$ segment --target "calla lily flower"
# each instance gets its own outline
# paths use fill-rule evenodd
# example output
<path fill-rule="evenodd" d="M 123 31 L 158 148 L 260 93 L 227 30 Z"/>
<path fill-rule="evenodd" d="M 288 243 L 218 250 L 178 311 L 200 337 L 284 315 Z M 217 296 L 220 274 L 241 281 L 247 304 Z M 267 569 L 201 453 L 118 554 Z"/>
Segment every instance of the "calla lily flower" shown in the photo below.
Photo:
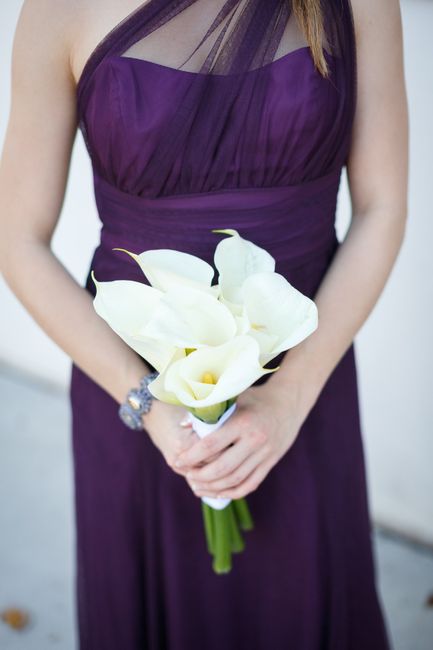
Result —
<path fill-rule="evenodd" d="M 249 387 L 263 375 L 274 371 L 279 368 L 267 369 L 263 368 L 259 362 L 260 349 L 258 343 L 249 335 L 236 336 L 222 345 L 210 347 L 202 347 L 195 350 L 185 357 L 173 362 L 153 381 L 149 385 L 149 390 L 154 396 L 162 401 L 184 406 L 198 417 L 209 420 L 209 413 L 206 408 L 219 405 L 221 412 L 225 411 L 227 400 L 234 398 Z"/>
<path fill-rule="evenodd" d="M 232 235 L 222 240 L 217 244 L 214 255 L 214 262 L 219 274 L 219 285 L 223 302 L 236 314 L 240 314 L 239 305 L 243 303 L 243 291 L 242 287 L 245 279 L 253 273 L 264 271 L 272 272 L 275 268 L 275 259 L 264 249 L 241 237 L 235 229 L 216 229 L 212 232 Z"/>
<path fill-rule="evenodd" d="M 168 342 L 177 347 L 188 348 L 196 348 L 206 345 L 219 345 L 234 337 L 237 332 L 237 324 L 229 309 L 215 297 L 198 289 L 186 286 L 177 286 L 170 289 L 163 295 L 152 317 L 143 328 L 138 331 L 142 335 Z"/>
<path fill-rule="evenodd" d="M 218 284 L 212 286 L 214 267 L 194 255 L 170 249 L 154 249 L 137 254 L 122 248 L 113 248 L 131 256 L 141 269 L 148 282 L 121 280 L 98 282 L 92 269 L 91 276 L 96 287 L 96 294 L 93 301 L 95 310 L 128 345 L 158 370 L 159 374 L 147 387 L 158 400 L 187 408 L 194 431 L 201 437 L 218 428 L 235 410 L 237 397 L 263 376 L 280 368 L 264 368 L 269 361 L 309 336 L 318 326 L 317 308 L 314 302 L 295 288 L 281 275 L 275 272 L 275 259 L 264 249 L 240 236 L 235 229 L 216 229 L 212 232 L 230 235 L 217 244 L 214 255 L 214 265 L 219 273 Z M 230 553 L 244 548 L 239 529 L 248 530 L 254 527 L 245 498 L 233 500 L 202 497 L 207 545 L 214 558 L 213 566 L 216 573 L 226 573 L 230 568 Z"/>
<path fill-rule="evenodd" d="M 262 272 L 251 275 L 243 283 L 244 312 L 248 319 L 251 328 L 247 333 L 258 342 L 261 351 L 260 362 L 264 365 L 280 353 L 296 345 L 313 333 L 318 328 L 318 311 L 314 302 L 294 287 L 279 273 Z"/>
<path fill-rule="evenodd" d="M 121 280 L 102 282 L 97 281 L 92 269 L 91 276 L 96 288 L 96 294 L 93 301 L 95 310 L 124 341 L 141 356 L 156 368 L 161 373 L 176 355 L 180 355 L 177 349 L 172 343 L 144 336 L 140 333 L 157 308 L 164 294 L 160 291 L 143 283 L 133 281 Z M 181 351 L 183 357 L 185 352 Z"/>
<path fill-rule="evenodd" d="M 218 285 L 211 285 L 214 274 L 214 270 L 212 266 L 200 258 L 184 252 L 170 249 L 153 249 L 137 254 L 122 248 L 115 248 L 112 250 L 119 250 L 127 253 L 137 262 L 150 284 L 155 288 L 164 292 L 173 287 L 188 286 L 202 290 L 218 296 L 220 290 Z"/>

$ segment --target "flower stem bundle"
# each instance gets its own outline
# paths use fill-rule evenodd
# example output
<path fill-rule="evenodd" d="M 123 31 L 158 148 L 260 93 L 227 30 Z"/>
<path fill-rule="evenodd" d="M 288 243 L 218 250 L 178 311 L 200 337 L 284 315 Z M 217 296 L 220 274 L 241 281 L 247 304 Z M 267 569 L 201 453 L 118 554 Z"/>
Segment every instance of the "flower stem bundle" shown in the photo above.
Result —
<path fill-rule="evenodd" d="M 233 500 L 224 508 L 220 510 L 215 509 L 202 501 L 202 508 L 206 538 L 207 547 L 209 554 L 213 556 L 213 570 L 218 574 L 228 573 L 232 567 L 232 553 L 239 553 L 243 551 L 245 547 L 245 543 L 241 531 L 248 531 L 253 529 L 253 523 L 246 499 L 241 497 L 241 499 Z"/>

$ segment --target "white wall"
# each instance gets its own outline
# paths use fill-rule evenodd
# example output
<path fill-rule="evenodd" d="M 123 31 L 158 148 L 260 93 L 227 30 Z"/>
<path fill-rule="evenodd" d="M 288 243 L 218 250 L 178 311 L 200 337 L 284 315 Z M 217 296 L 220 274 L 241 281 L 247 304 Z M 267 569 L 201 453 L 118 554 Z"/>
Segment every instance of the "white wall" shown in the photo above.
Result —
<path fill-rule="evenodd" d="M 366 445 L 371 501 L 375 518 L 382 523 L 422 540 L 433 542 L 433 439 L 433 400 L 431 396 L 433 359 L 431 337 L 433 330 L 433 287 L 431 257 L 433 253 L 433 226 L 430 197 L 433 178 L 433 41 L 430 36 L 433 23 L 433 4 L 427 0 L 404 0 L 402 4 L 405 43 L 406 75 L 410 107 L 411 136 L 410 209 L 406 239 L 391 277 L 374 311 L 357 337 L 357 349 L 363 426 Z M 79 133 L 75 144 L 66 195 L 60 221 L 53 238 L 53 250 L 78 281 L 82 283 L 94 248 L 98 242 L 99 222 L 94 203 L 89 160 Z M 0 280 L 0 360 L 59 384 L 67 385 L 70 360 L 39 328 L 4 283 Z M 12 40 L 21 0 L 9 0 L 0 7 L 0 144 L 3 140 L 9 108 L 10 60 Z M 338 210 L 339 233 L 345 233 L 350 213 L 347 187 L 344 181 L 340 190 Z"/>

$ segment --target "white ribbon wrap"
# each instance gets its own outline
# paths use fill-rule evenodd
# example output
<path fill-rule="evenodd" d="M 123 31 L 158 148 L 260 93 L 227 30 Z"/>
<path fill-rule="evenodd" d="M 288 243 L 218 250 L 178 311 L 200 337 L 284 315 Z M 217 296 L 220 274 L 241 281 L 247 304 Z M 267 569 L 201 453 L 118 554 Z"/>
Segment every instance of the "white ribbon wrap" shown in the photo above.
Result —
<path fill-rule="evenodd" d="M 192 424 L 193 429 L 197 434 L 201 438 L 218 429 L 233 413 L 236 407 L 236 402 L 234 402 L 223 414 L 216 423 L 206 423 L 196 417 L 190 412 L 188 410 L 188 416 L 189 420 Z M 201 497 L 202 501 L 214 509 L 223 510 L 231 501 L 232 499 L 222 498 Z"/>

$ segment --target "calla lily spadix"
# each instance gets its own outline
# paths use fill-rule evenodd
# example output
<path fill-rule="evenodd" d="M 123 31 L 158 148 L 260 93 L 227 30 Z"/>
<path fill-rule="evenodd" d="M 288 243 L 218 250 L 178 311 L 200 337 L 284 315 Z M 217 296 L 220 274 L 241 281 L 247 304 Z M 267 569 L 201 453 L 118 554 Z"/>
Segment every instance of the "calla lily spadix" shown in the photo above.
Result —
<path fill-rule="evenodd" d="M 152 316 L 164 294 L 160 291 L 143 283 L 125 280 L 118 280 L 103 282 L 98 282 L 92 269 L 91 276 L 96 288 L 96 294 L 93 301 L 95 310 L 122 339 L 133 349 L 156 368 L 161 373 L 172 359 L 185 355 L 185 351 L 180 351 L 171 343 L 154 339 L 141 335 L 140 331 Z"/>
<path fill-rule="evenodd" d="M 200 258 L 184 252 L 170 249 L 153 249 L 137 254 L 122 248 L 112 249 L 125 252 L 135 260 L 152 286 L 164 292 L 173 287 L 188 286 L 202 290 L 218 297 L 219 289 L 218 285 L 211 285 L 214 274 L 214 270 L 212 266 Z"/>
<path fill-rule="evenodd" d="M 216 247 L 214 255 L 214 262 L 219 274 L 218 281 L 223 301 L 232 309 L 234 313 L 240 313 L 236 306 L 243 302 L 243 283 L 246 278 L 253 273 L 264 271 L 275 271 L 275 259 L 264 249 L 241 237 L 235 229 L 215 229 L 211 232 L 224 233 L 230 235 L 219 242 Z"/>
<path fill-rule="evenodd" d="M 222 404 L 225 410 L 227 401 L 239 395 L 263 375 L 274 371 L 279 368 L 266 369 L 259 364 L 259 345 L 253 338 L 247 335 L 235 336 L 235 337 L 219 346 L 202 347 L 195 350 L 188 355 L 172 363 L 153 381 L 149 385 L 150 392 L 159 399 L 170 403 L 184 405 L 199 418 L 201 409 Z"/>
<path fill-rule="evenodd" d="M 243 284 L 243 302 L 244 314 L 247 318 L 251 328 L 247 333 L 256 339 L 260 347 L 260 362 L 264 365 L 280 353 L 296 345 L 313 333 L 318 328 L 318 311 L 314 302 L 295 288 L 280 273 L 263 272 L 250 275 Z"/>
<path fill-rule="evenodd" d="M 234 317 L 228 308 L 213 296 L 200 290 L 187 286 L 178 286 L 170 289 L 165 293 L 157 306 L 153 315 L 144 327 L 139 331 L 141 335 L 164 341 L 181 348 L 196 348 L 206 345 L 214 346 L 219 345 L 233 338 L 237 332 L 237 324 Z"/>

